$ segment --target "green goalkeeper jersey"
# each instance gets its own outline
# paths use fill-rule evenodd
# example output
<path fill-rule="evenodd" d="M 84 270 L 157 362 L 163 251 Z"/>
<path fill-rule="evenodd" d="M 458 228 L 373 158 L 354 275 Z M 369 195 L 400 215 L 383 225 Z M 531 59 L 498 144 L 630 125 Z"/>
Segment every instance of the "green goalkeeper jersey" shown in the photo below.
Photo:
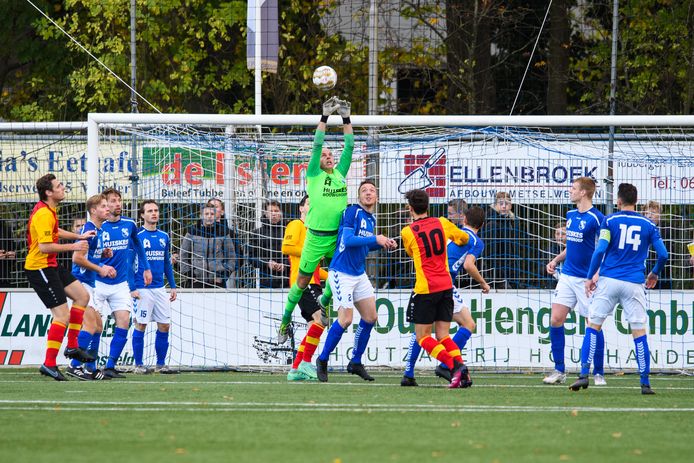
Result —
<path fill-rule="evenodd" d="M 314 139 L 311 158 L 307 170 L 307 191 L 310 201 L 310 207 L 306 219 L 306 228 L 319 231 L 338 231 L 341 216 L 347 205 L 347 191 L 346 176 L 351 164 L 354 145 L 354 134 L 345 134 L 344 139 L 344 147 L 338 165 L 334 168 L 332 173 L 328 173 L 320 168 L 320 159 L 325 135 L 323 131 L 317 130 Z"/>

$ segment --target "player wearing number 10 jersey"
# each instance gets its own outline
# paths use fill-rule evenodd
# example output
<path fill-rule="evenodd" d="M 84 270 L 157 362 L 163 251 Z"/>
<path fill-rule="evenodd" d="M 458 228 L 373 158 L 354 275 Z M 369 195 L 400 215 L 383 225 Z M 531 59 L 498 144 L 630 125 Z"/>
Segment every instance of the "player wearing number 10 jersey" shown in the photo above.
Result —
<path fill-rule="evenodd" d="M 405 196 L 413 223 L 402 229 L 401 234 L 403 246 L 408 255 L 413 258 L 416 274 L 415 286 L 407 310 L 407 320 L 415 324 L 415 332 L 418 344 L 427 351 L 430 355 L 446 365 L 451 371 L 451 381 L 450 388 L 465 387 L 469 386 L 469 375 L 463 363 L 460 349 L 448 334 L 453 315 L 453 285 L 448 266 L 446 245 L 448 238 L 459 245 L 466 245 L 469 240 L 468 234 L 460 230 L 445 218 L 428 217 L 429 197 L 425 190 L 415 189 L 407 192 Z M 431 336 L 432 324 L 435 324 L 437 340 Z"/>
<path fill-rule="evenodd" d="M 655 224 L 635 211 L 637 199 L 637 189 L 633 185 L 624 183 L 619 186 L 617 204 L 621 211 L 607 217 L 602 223 L 599 242 L 592 258 L 585 282 L 586 293 L 596 292 L 590 305 L 589 314 L 590 319 L 581 350 L 581 372 L 578 380 L 571 385 L 570 389 L 576 391 L 589 386 L 587 376 L 594 357 L 597 337 L 606 318 L 612 314 L 617 303 L 621 304 L 626 318 L 630 325 L 634 339 L 637 364 L 640 376 L 642 394 L 654 394 L 650 387 L 649 377 L 650 363 L 650 355 L 646 337 L 647 303 L 644 288 L 644 278 L 645 262 L 648 255 L 649 245 L 653 245 L 658 257 L 657 263 L 645 279 L 645 288 L 652 289 L 658 281 L 658 274 L 668 259 L 668 253 Z M 592 280 L 599 267 L 600 275 L 596 285 Z"/>

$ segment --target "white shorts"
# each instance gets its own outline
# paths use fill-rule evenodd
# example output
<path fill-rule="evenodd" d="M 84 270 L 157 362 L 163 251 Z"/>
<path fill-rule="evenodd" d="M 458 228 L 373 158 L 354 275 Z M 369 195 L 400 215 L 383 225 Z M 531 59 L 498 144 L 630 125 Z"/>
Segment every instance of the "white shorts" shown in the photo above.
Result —
<path fill-rule="evenodd" d="M 345 308 L 355 309 L 354 303 L 366 299 L 375 295 L 373 287 L 366 274 L 355 276 L 333 270 L 329 270 L 329 281 L 333 295 L 333 305 L 334 309 Z"/>
<path fill-rule="evenodd" d="M 581 278 L 564 274 L 561 274 L 553 295 L 552 303 L 563 305 L 571 309 L 576 309 L 581 316 L 588 317 L 589 313 L 589 308 L 591 299 L 586 296 L 585 291 L 585 278 Z"/>
<path fill-rule="evenodd" d="M 116 311 L 125 311 L 132 312 L 133 307 L 133 303 L 129 288 L 128 282 L 123 282 L 113 285 L 106 284 L 102 282 L 96 281 L 94 293 L 94 308 L 104 317 L 105 317 Z"/>
<path fill-rule="evenodd" d="M 459 292 L 455 286 L 453 288 L 453 302 L 454 306 L 453 310 L 453 314 L 460 313 L 464 307 L 466 307 L 461 293 Z"/>
<path fill-rule="evenodd" d="M 165 288 L 149 288 L 137 289 L 140 297 L 139 300 L 135 300 L 133 314 L 136 322 L 142 324 L 146 324 L 152 321 L 159 323 L 170 324 L 171 316 L 171 310 L 170 297 Z"/>
<path fill-rule="evenodd" d="M 643 329 L 648 319 L 647 312 L 647 303 L 644 284 L 628 282 L 607 277 L 600 276 L 597 284 L 597 288 L 590 306 L 590 322 L 601 325 L 608 316 L 612 314 L 618 302 L 622 305 L 624 315 L 626 319 L 630 324 L 632 329 Z"/>

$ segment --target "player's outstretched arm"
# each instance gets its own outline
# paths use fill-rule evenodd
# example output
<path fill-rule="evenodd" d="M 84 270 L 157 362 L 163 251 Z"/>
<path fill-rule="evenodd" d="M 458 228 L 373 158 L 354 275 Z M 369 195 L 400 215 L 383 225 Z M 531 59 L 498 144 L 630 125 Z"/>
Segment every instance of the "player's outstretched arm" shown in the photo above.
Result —
<path fill-rule="evenodd" d="M 482 292 L 486 294 L 490 291 L 490 287 L 484 278 L 479 271 L 476 265 L 476 260 L 475 256 L 468 254 L 465 259 L 463 266 L 465 270 L 482 288 Z"/>
<path fill-rule="evenodd" d="M 315 133 L 313 143 L 311 157 L 307 169 L 306 175 L 309 177 L 313 177 L 320 174 L 320 161 L 327 124 L 326 124 L 330 115 L 334 113 L 339 107 L 339 100 L 334 96 L 324 102 L 322 106 L 322 116 Z"/>
<path fill-rule="evenodd" d="M 93 237 L 97 234 L 95 230 L 89 230 L 82 234 L 78 234 L 65 230 L 61 228 L 58 228 L 58 236 L 60 239 L 71 240 L 85 240 Z"/>
<path fill-rule="evenodd" d="M 337 166 L 337 170 L 342 173 L 343 176 L 347 176 L 351 164 L 354 147 L 354 140 L 353 129 L 350 118 L 351 114 L 351 103 L 344 100 L 339 100 L 339 107 L 338 111 L 342 118 L 343 122 L 344 144 L 344 148 Z"/>

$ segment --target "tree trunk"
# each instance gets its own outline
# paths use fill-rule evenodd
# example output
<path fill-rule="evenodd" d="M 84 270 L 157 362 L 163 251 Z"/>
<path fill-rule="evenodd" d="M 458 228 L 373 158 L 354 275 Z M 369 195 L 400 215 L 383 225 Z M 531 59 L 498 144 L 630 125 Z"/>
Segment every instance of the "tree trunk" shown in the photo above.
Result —
<path fill-rule="evenodd" d="M 567 107 L 567 96 L 570 46 L 570 28 L 568 16 L 568 11 L 570 4 L 570 0 L 554 0 L 550 10 L 549 37 L 548 70 L 547 101 L 547 114 L 565 114 Z"/>

